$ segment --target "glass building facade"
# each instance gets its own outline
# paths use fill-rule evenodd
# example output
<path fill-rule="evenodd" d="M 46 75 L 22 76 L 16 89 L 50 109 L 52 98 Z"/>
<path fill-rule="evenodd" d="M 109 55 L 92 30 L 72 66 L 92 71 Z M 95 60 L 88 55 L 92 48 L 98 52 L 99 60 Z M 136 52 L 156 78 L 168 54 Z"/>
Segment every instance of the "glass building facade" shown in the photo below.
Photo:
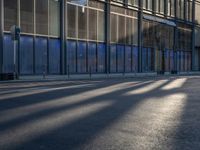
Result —
<path fill-rule="evenodd" d="M 182 72 L 186 72 L 200 70 L 200 1 L 190 0 L 88 0 L 84 7 L 77 3 L 71 0 L 1 0 L 0 47 L 0 73 L 12 73 L 14 70 L 13 60 L 14 54 L 13 42 L 11 38 L 10 31 L 11 26 L 16 25 L 21 28 L 21 36 L 18 44 L 17 55 L 17 66 L 20 75 L 58 74 L 87 74 L 91 73 L 95 74 L 112 73 L 136 73 L 171 72 L 175 71 Z"/>

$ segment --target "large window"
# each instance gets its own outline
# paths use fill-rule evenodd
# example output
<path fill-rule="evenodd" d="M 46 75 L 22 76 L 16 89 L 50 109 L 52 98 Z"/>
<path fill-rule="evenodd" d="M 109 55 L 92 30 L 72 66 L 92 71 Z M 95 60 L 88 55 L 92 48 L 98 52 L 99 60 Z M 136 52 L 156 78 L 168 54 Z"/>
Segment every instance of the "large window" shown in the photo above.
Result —
<path fill-rule="evenodd" d="M 11 26 L 16 25 L 20 26 L 21 30 L 22 33 L 26 33 L 44 35 L 59 36 L 60 32 L 60 1 L 54 0 L 4 0 L 4 31 L 10 31 Z"/>
<path fill-rule="evenodd" d="M 48 0 L 36 0 L 36 33 L 38 34 L 47 35 L 48 33 Z"/>
<path fill-rule="evenodd" d="M 110 25 L 111 41 L 113 43 L 125 44 L 125 43 L 130 45 L 132 44 L 137 45 L 138 33 L 137 14 L 135 11 L 131 10 L 126 10 L 122 8 L 114 6 L 112 6 L 111 9 L 111 16 L 110 21 L 111 21 Z"/>
<path fill-rule="evenodd" d="M 143 46 L 148 47 L 154 47 L 155 32 L 156 24 L 151 21 L 144 20 L 143 23 Z"/>
<path fill-rule="evenodd" d="M 4 30 L 6 31 L 10 31 L 11 26 L 14 25 L 18 25 L 17 16 L 18 12 L 17 14 L 17 0 L 4 0 Z"/>
<path fill-rule="evenodd" d="M 70 2 L 67 3 L 67 31 L 67 38 L 73 39 L 77 39 L 95 41 L 101 41 L 101 42 L 105 41 L 105 21 L 104 4 L 96 1 L 90 0 L 87 7 L 86 5 L 84 8 L 78 5 L 76 5 Z"/>
<path fill-rule="evenodd" d="M 157 22 L 147 21 L 149 20 L 144 20 L 143 23 L 143 46 L 146 47 L 152 47 L 152 48 L 156 46 L 160 48 L 162 46 L 164 46 L 164 48 L 171 49 L 172 51 L 174 44 L 174 28 L 173 26 L 165 25 Z"/>
<path fill-rule="evenodd" d="M 20 0 L 20 24 L 22 31 L 22 32 L 29 33 L 34 33 L 34 0 Z"/>
<path fill-rule="evenodd" d="M 182 25 L 178 27 L 178 49 L 181 50 L 187 51 L 191 51 L 192 39 L 192 29 L 189 27 L 185 25 Z"/>

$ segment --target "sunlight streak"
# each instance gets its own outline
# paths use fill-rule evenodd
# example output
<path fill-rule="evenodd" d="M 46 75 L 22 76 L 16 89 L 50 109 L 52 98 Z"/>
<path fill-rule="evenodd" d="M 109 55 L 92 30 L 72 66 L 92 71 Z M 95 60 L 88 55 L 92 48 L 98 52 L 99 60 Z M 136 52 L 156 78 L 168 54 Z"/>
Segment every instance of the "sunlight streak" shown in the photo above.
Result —
<path fill-rule="evenodd" d="M 86 116 L 102 110 L 112 105 L 114 103 L 111 101 L 104 101 L 102 102 L 95 103 L 93 104 L 89 104 L 84 106 L 80 106 L 75 109 L 71 110 L 64 110 L 60 112 L 35 120 L 33 120 L 29 122 L 25 122 L 22 124 L 18 126 L 9 129 L 2 132 L 0 132 L 0 147 L 9 147 L 12 142 L 12 146 L 15 145 L 17 146 L 34 139 L 41 135 L 43 135 L 49 132 L 59 128 L 63 126 L 66 126 L 71 123 L 77 120 Z"/>
<path fill-rule="evenodd" d="M 69 89 L 73 88 L 73 89 L 77 88 L 81 88 L 88 87 L 92 86 L 94 84 L 85 84 L 81 85 L 76 85 L 61 87 L 51 88 L 53 87 L 38 87 L 25 89 L 13 90 L 9 91 L 13 93 L 6 92 L 8 93 L 4 92 L 1 92 L 1 94 L 7 93 L 5 94 L 7 95 L 1 95 L 0 100 L 0 101 L 5 99 L 14 98 L 20 97 L 23 96 L 27 96 L 35 94 L 41 94 L 39 93 L 49 92 L 57 90 L 62 90 Z"/>
<path fill-rule="evenodd" d="M 112 92 L 116 92 L 117 91 L 125 88 L 129 88 L 137 86 L 146 84 L 151 82 L 149 81 L 145 82 L 141 82 L 143 83 L 137 82 L 129 82 L 117 84 L 105 87 L 79 93 L 75 95 L 67 96 L 67 95 L 62 98 L 56 99 L 58 100 L 42 101 L 41 99 L 41 102 L 34 104 L 33 104 L 26 106 L 22 106 L 18 108 L 15 108 L 7 110 L 0 112 L 0 116 L 2 116 L 0 119 L 0 123 L 3 122 L 12 120 L 20 117 L 24 117 L 33 114 L 31 113 L 36 113 L 40 111 L 43 111 L 49 109 L 54 109 L 65 106 L 74 105 L 79 104 L 84 105 L 85 100 L 91 99 L 102 95 L 108 94 Z"/>
<path fill-rule="evenodd" d="M 180 88 L 184 85 L 187 80 L 187 78 L 180 78 L 182 79 L 177 79 L 173 81 L 161 88 L 163 90 L 170 90 Z"/>
<path fill-rule="evenodd" d="M 180 123 L 181 119 L 186 103 L 187 99 L 187 95 L 183 93 L 176 93 L 178 94 L 173 94 L 165 96 L 161 98 L 154 98 L 143 101 L 134 113 L 134 116 L 141 116 L 141 114 L 145 114 L 141 127 L 137 128 L 142 131 L 141 132 L 142 136 L 137 137 L 137 143 L 141 143 L 144 141 L 152 144 L 148 144 L 152 146 L 153 147 L 149 147 L 149 149 L 153 149 L 162 141 L 172 142 L 170 138 L 166 137 L 166 135 L 170 135 L 174 133 L 177 129 Z M 149 108 L 148 109 L 148 105 L 154 105 L 153 110 Z M 164 147 L 164 142 L 163 145 Z"/>
<path fill-rule="evenodd" d="M 157 88 L 161 86 L 167 82 L 169 81 L 167 80 L 158 80 L 160 81 L 156 81 L 148 85 L 135 90 L 131 91 L 127 93 L 124 94 L 126 95 L 133 95 L 140 94 L 144 94 Z"/>
<path fill-rule="evenodd" d="M 89 143 L 95 143 L 97 146 L 99 143 L 99 141 L 104 141 L 104 139 L 110 140 L 106 143 L 120 143 L 125 144 L 123 143 L 128 143 L 130 149 L 146 149 L 153 150 L 157 147 L 158 149 L 159 144 L 163 141 L 171 142 L 172 143 L 171 139 L 167 139 L 169 138 L 164 135 L 170 135 L 174 133 L 177 129 L 180 123 L 181 119 L 187 100 L 187 95 L 183 93 L 174 94 L 168 95 L 161 97 L 156 97 L 148 98 L 143 100 L 133 108 L 131 109 L 114 123 L 101 132 L 93 138 L 92 142 Z M 165 142 L 164 144 L 159 146 L 164 146 Z"/>

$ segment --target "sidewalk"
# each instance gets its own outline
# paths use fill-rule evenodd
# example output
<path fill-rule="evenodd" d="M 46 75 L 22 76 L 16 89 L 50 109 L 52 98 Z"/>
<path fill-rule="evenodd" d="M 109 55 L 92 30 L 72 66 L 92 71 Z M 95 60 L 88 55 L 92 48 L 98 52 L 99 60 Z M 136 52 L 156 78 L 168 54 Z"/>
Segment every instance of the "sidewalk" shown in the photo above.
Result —
<path fill-rule="evenodd" d="M 27 75 L 21 76 L 20 75 L 19 80 L 1 81 L 0 82 L 1 83 L 9 82 L 13 82 L 36 81 L 54 81 L 69 80 L 67 81 L 74 80 L 93 80 L 100 79 L 123 78 L 136 78 L 161 77 L 166 76 L 164 77 L 171 76 L 179 76 L 198 75 L 199 77 L 200 73 L 200 72 L 183 72 L 176 74 L 165 73 L 165 75 L 159 75 L 155 72 L 156 73 L 129 73 L 121 74 L 123 73 L 115 74 L 91 74 L 93 75 L 88 74 L 72 75 L 49 75 L 45 76 L 39 75 Z"/>
<path fill-rule="evenodd" d="M 20 76 L 19 80 L 25 80 L 23 81 L 32 80 L 45 80 L 43 81 L 48 80 L 84 80 L 97 79 L 101 79 L 118 78 L 124 78 L 139 77 L 143 77 L 156 76 L 156 73 L 127 73 L 125 74 L 90 74 L 92 75 L 88 74 L 72 75 L 49 75 L 45 76 L 45 77 L 41 75 L 31 76 Z"/>

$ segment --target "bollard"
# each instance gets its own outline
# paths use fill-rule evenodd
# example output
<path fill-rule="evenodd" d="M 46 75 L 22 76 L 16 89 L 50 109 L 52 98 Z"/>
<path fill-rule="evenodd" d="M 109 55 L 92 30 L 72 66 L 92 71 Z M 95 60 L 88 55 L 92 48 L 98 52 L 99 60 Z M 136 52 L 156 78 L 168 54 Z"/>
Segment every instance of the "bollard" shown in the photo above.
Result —
<path fill-rule="evenodd" d="M 92 78 L 92 74 L 91 65 L 89 69 L 90 79 Z"/>

